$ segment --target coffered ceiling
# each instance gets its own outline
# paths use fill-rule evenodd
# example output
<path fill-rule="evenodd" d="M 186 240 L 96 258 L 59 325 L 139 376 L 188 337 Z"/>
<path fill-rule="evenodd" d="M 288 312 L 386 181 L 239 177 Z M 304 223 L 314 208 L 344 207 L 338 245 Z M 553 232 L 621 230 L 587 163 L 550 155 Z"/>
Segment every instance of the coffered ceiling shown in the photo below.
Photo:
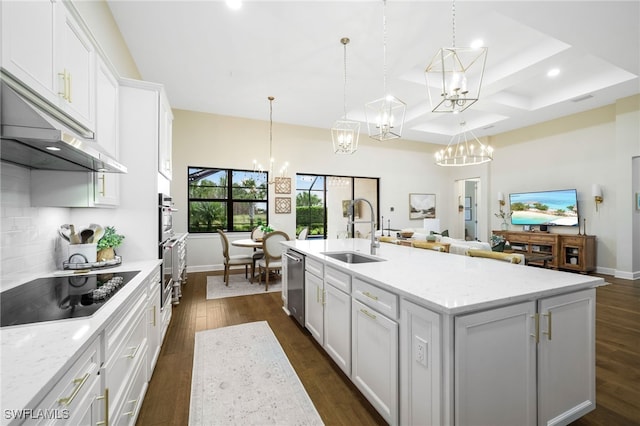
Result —
<path fill-rule="evenodd" d="M 342 36 L 352 39 L 347 48 L 347 109 L 349 119 L 363 121 L 362 133 L 366 136 L 364 104 L 384 96 L 383 0 L 323 1 L 245 1 L 240 10 L 230 10 L 223 1 L 153 1 L 107 0 L 141 75 L 146 80 L 164 84 L 173 108 L 264 120 L 270 118 L 268 96 L 274 96 L 273 121 L 329 129 L 343 114 L 344 73 Z M 386 7 L 387 34 L 386 69 L 387 91 L 408 104 L 403 139 L 443 144 L 460 131 L 460 120 L 479 137 L 495 134 L 606 105 L 624 97 L 640 93 L 640 1 L 455 1 L 456 46 L 468 46 L 474 39 L 482 39 L 488 48 L 486 69 L 480 101 L 461 114 L 431 113 L 423 71 L 439 48 L 452 46 L 452 1 L 430 0 L 388 0 Z M 546 75 L 552 67 L 560 71 L 554 79 Z"/>

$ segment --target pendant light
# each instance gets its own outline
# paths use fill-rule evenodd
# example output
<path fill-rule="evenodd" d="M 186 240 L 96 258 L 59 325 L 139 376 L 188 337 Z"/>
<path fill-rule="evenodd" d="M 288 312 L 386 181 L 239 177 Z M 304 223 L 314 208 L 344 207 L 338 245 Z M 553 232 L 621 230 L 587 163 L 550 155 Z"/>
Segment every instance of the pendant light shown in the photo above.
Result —
<path fill-rule="evenodd" d="M 452 30 L 453 38 L 452 47 L 443 47 L 435 55 L 425 71 L 427 90 L 433 112 L 459 113 L 465 110 L 479 99 L 484 72 L 488 47 L 456 47 L 456 27 L 455 23 L 456 15 L 455 0 L 452 1 Z"/>
<path fill-rule="evenodd" d="M 272 96 L 268 96 L 269 103 L 269 107 L 270 111 L 269 118 L 270 122 L 269 133 L 269 149 L 268 184 L 272 184 L 275 183 L 275 177 L 273 173 L 273 169 L 275 161 L 272 148 L 273 142 L 273 101 L 276 99 Z M 253 162 L 253 167 L 254 173 L 264 173 L 265 171 L 264 167 L 254 159 Z M 279 176 L 283 178 L 286 174 L 288 169 L 289 163 L 285 162 L 279 171 Z"/>
<path fill-rule="evenodd" d="M 383 0 L 383 81 L 384 97 L 368 103 L 365 106 L 365 110 L 369 136 L 373 139 L 381 141 L 399 138 L 401 137 L 406 107 L 405 103 L 391 95 L 387 95 L 386 45 L 387 39 L 386 16 L 386 0 Z"/>
<path fill-rule="evenodd" d="M 344 110 L 343 119 L 335 122 L 331 130 L 332 134 L 333 148 L 335 154 L 352 154 L 357 151 L 360 127 L 360 122 L 351 121 L 347 119 L 347 106 L 346 102 L 347 80 L 347 45 L 350 41 L 350 39 L 346 37 L 342 37 L 339 42 L 343 45 L 344 53 L 344 78 L 343 101 Z"/>

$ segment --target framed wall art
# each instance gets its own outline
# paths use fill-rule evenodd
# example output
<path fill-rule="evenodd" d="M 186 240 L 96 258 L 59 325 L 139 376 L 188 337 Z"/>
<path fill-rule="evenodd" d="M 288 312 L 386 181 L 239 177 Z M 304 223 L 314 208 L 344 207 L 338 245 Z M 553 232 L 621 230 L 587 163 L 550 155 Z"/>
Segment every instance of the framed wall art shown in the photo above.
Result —
<path fill-rule="evenodd" d="M 409 193 L 409 215 L 411 220 L 426 219 L 431 219 L 436 218 L 436 194 L 431 194 Z"/>
<path fill-rule="evenodd" d="M 276 197 L 275 200 L 275 213 L 278 214 L 287 214 L 291 213 L 291 198 L 285 197 Z"/>
<path fill-rule="evenodd" d="M 291 192 L 291 178 L 285 177 L 275 177 L 275 193 L 280 194 L 290 194 Z"/>

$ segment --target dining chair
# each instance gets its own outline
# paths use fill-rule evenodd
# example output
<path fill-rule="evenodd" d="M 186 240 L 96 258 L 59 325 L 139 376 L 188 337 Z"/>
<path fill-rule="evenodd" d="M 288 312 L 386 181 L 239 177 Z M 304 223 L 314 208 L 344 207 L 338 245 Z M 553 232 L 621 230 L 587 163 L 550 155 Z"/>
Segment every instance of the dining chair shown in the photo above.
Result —
<path fill-rule="evenodd" d="M 263 247 L 264 257 L 257 261 L 259 282 L 261 283 L 263 275 L 265 278 L 265 291 L 268 291 L 270 272 L 274 270 L 281 270 L 282 266 L 282 254 L 283 248 L 280 242 L 290 240 L 289 235 L 282 231 L 273 231 L 265 235 L 263 239 Z"/>
<path fill-rule="evenodd" d="M 229 275 L 229 271 L 231 267 L 236 266 L 245 266 L 245 278 L 248 278 L 248 267 L 253 264 L 253 258 L 248 255 L 229 255 L 229 241 L 227 236 L 222 230 L 218 229 L 218 233 L 220 234 L 220 240 L 222 245 L 224 261 L 224 281 L 226 286 L 228 286 Z M 253 275 L 253 268 L 252 270 L 252 277 Z"/>
<path fill-rule="evenodd" d="M 252 269 L 251 282 L 253 282 L 255 274 L 256 266 L 257 261 L 264 257 L 264 253 L 262 249 L 254 248 L 254 251 L 252 255 L 253 262 L 252 263 Z M 251 239 L 254 241 L 262 241 L 264 236 L 264 232 L 259 227 L 255 227 L 251 233 Z"/>
<path fill-rule="evenodd" d="M 304 227 L 299 233 L 297 237 L 298 240 L 306 240 L 308 235 L 309 228 L 308 227 Z"/>

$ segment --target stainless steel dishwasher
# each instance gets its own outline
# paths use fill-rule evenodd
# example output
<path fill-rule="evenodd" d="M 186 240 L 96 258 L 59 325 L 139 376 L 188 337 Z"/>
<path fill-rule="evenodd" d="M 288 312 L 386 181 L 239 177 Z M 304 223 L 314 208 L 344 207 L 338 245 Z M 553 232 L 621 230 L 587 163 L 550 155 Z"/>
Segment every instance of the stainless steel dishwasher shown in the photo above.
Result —
<path fill-rule="evenodd" d="M 289 312 L 299 323 L 303 328 L 305 325 L 304 300 L 304 293 L 305 255 L 292 250 L 289 250 L 283 254 L 286 260 L 287 265 L 287 300 Z"/>

